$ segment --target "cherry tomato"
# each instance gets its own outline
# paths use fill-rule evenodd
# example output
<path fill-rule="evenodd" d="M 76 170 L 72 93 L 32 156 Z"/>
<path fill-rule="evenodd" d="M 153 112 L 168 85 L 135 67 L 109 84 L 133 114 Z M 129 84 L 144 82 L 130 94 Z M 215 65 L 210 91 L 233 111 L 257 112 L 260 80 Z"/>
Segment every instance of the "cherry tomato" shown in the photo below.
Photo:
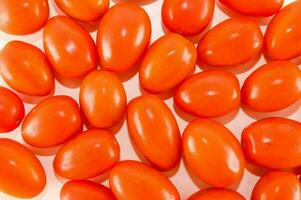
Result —
<path fill-rule="evenodd" d="M 52 91 L 54 86 L 54 78 L 51 71 L 51 67 L 46 57 L 42 51 L 38 48 L 30 44 L 25 43 L 20 41 L 13 41 L 6 44 L 6 45 L 0 53 L 0 71 L 1 75 L 6 83 L 15 90 L 21 93 L 28 95 L 37 96 L 41 96 L 46 95 Z"/>
<path fill-rule="evenodd" d="M 176 86 L 185 79 L 188 75 L 192 73 L 196 65 L 197 57 L 197 53 L 195 48 L 193 44 L 188 40 L 178 34 L 167 34 L 156 41 L 150 48 L 144 58 L 142 64 L 140 68 L 139 74 L 140 82 L 144 89 L 154 93 L 164 92 L 170 90 Z"/>
<path fill-rule="evenodd" d="M 119 72 L 123 72 L 128 70 L 134 66 L 142 55 L 148 46 L 151 34 L 151 23 L 148 14 L 140 7 L 133 3 L 126 2 L 124 3 L 119 3 L 109 9 L 101 20 L 98 31 L 97 39 L 97 43 L 100 61 L 101 66 L 109 70 Z"/>
<path fill-rule="evenodd" d="M 115 165 L 112 169 L 109 176 L 110 187 L 118 200 L 142 200 L 140 199 L 149 200 L 181 200 L 178 192 L 174 185 L 162 174 L 150 167 L 139 162 L 135 161 L 122 161 Z"/>
<path fill-rule="evenodd" d="M 1 138 L 0 141 L 0 164 L 1 168 L 0 173 L 0 191 L 16 197 L 23 198 L 31 198 L 41 193 L 45 186 L 46 182 L 46 177 L 45 172 L 40 162 L 34 154 L 25 147 L 17 142 L 13 141 L 13 140 Z"/>
<path fill-rule="evenodd" d="M 210 22 L 212 18 L 215 4 L 215 0 L 164 0 L 162 11 L 162 19 L 165 25 L 173 32 L 177 32 L 184 35 L 189 36 L 197 35 L 203 31 Z"/>
<path fill-rule="evenodd" d="M 232 132 L 222 125 L 214 121 L 206 119 L 199 119 L 190 123 L 185 129 L 183 137 L 183 153 L 185 162 L 188 167 L 195 175 L 206 183 L 216 187 L 226 187 L 239 182 L 244 172 L 245 165 L 245 161 L 242 149 L 238 141 L 232 133 Z"/>
<path fill-rule="evenodd" d="M 263 45 L 263 36 L 259 26 L 256 22 L 250 19 L 244 17 L 236 18 L 231 18 L 222 22 L 216 26 L 212 29 L 203 37 L 198 46 L 198 54 L 200 61 L 201 61 L 208 65 L 217 66 L 228 66 L 242 64 L 247 62 L 257 57 L 258 56 Z"/>
<path fill-rule="evenodd" d="M 297 167 L 301 165 L 301 123 L 289 119 L 279 118 L 267 118 L 256 122 L 245 128 L 242 134 L 242 142 L 245 154 L 247 159 L 251 162 L 258 165 L 270 168 L 277 169 L 290 168 Z"/>
<path fill-rule="evenodd" d="M 222 71 L 206 71 L 198 73 L 194 75 L 180 85 L 175 94 L 174 99 L 175 104 L 180 108 L 189 113 L 196 115 L 200 117 L 218 117 L 228 113 L 238 108 L 240 103 L 240 88 L 238 80 L 234 75 L 228 72 Z"/>
<path fill-rule="evenodd" d="M 119 159 L 119 146 L 116 140 L 113 135 L 109 132 L 104 130 L 89 130 L 82 133 L 73 139 L 64 144 L 57 154 L 54 160 L 53 164 L 55 172 L 59 175 L 65 178 L 72 179 L 85 179 L 94 177 L 99 175 L 103 173 L 113 166 Z"/>
<path fill-rule="evenodd" d="M 301 199 L 301 185 L 297 176 L 291 173 L 285 172 L 270 172 L 270 173 L 262 177 L 257 183 L 253 191 L 251 199 L 254 200 L 296 200 Z"/>
<path fill-rule="evenodd" d="M 44 30 L 43 40 L 45 52 L 48 58 L 54 69 L 60 76 L 68 78 L 77 78 L 83 76 L 97 67 L 98 63 L 97 53 L 97 49 L 93 40 L 89 33 L 77 23 L 71 19 L 67 17 L 63 16 L 57 16 L 50 19 L 47 23 Z"/>
<path fill-rule="evenodd" d="M 104 71 L 94 71 L 87 75 L 82 83 L 80 90 L 80 102 L 81 108 L 88 122 L 93 126 L 99 128 L 106 128 L 114 126 L 117 122 L 121 120 L 126 108 L 126 96 L 124 88 L 121 82 L 116 75 L 110 72 Z"/>
<path fill-rule="evenodd" d="M 46 99 L 34 107 L 26 117 L 22 125 L 22 130 L 21 130 L 24 141 L 33 146 L 38 147 L 52 147 L 61 144 L 66 141 L 75 134 L 82 130 L 82 125 L 81 114 L 78 106 L 76 102 L 71 97 L 65 96 L 55 96 Z"/>
<path fill-rule="evenodd" d="M 245 198 L 243 196 L 236 192 L 231 190 L 225 189 L 209 188 L 211 189 L 205 189 L 198 192 L 191 196 L 188 200 L 245 200 Z"/>
<path fill-rule="evenodd" d="M 276 61 L 265 64 L 256 70 L 248 77 L 243 86 L 242 91 L 242 102 L 251 108 L 256 111 L 267 112 L 275 111 L 280 110 L 287 107 L 291 105 L 301 98 L 301 72 L 297 65 L 289 61 Z"/>
<path fill-rule="evenodd" d="M 111 190 L 105 187 L 100 184 L 90 181 L 86 180 L 79 180 L 77 181 L 70 181 L 65 184 L 64 185 L 61 190 L 60 195 L 60 200 L 116 200 Z"/>
<path fill-rule="evenodd" d="M 141 96 L 134 99 L 128 104 L 127 111 L 127 120 L 129 132 L 130 135 L 138 149 L 152 165 L 161 170 L 170 170 L 179 162 L 181 155 L 181 138 L 176 119 L 166 104 L 158 97 L 151 95 L 144 95 L 146 96 Z"/>

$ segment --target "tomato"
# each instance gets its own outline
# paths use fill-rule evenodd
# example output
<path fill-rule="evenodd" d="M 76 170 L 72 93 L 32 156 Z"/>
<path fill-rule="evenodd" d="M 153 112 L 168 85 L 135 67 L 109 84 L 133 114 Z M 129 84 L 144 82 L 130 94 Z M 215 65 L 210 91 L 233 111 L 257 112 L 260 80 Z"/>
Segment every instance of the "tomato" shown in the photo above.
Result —
<path fill-rule="evenodd" d="M 99 128 L 106 128 L 114 126 L 117 122 L 121 120 L 126 108 L 126 96 L 124 88 L 121 82 L 115 74 L 105 71 L 94 71 L 87 75 L 82 83 L 80 90 L 80 101 L 81 109 L 85 116 L 88 122 L 93 126 Z"/>
<path fill-rule="evenodd" d="M 25 43 L 20 41 L 12 41 L 6 44 L 6 45 L 0 53 L 0 71 L 1 75 L 6 83 L 15 90 L 21 93 L 28 95 L 37 96 L 41 96 L 49 94 L 53 90 L 54 84 L 54 78 L 51 71 L 51 67 L 46 57 L 42 51 L 38 48 L 30 44 Z"/>
<path fill-rule="evenodd" d="M 65 178 L 72 179 L 85 179 L 94 177 L 99 175 L 103 173 L 113 166 L 119 159 L 119 146 L 117 142 L 112 133 L 104 130 L 89 130 L 82 133 L 73 139 L 64 144 L 57 154 L 54 160 L 53 164 L 55 172 L 59 175 Z"/>
<path fill-rule="evenodd" d="M 259 26 L 256 22 L 250 19 L 243 17 L 231 18 L 222 22 L 209 31 L 201 40 L 198 46 L 198 54 L 199 60 L 203 62 L 208 65 L 217 66 L 229 66 L 241 64 L 245 63 L 257 57 L 259 54 L 263 45 L 263 36 Z"/>
<path fill-rule="evenodd" d="M 112 169 L 109 176 L 110 187 L 118 200 L 142 200 L 140 199 L 149 200 L 181 200 L 178 192 L 174 185 L 162 174 L 150 167 L 139 162 L 135 161 L 122 161 L 115 165 Z"/>
<path fill-rule="evenodd" d="M 71 19 L 67 17 L 63 16 L 57 16 L 50 19 L 47 23 L 44 30 L 43 40 L 45 52 L 48 58 L 54 69 L 60 76 L 68 78 L 77 78 L 83 76 L 97 67 L 98 63 L 97 53 L 97 49 L 93 40 L 89 33 L 77 23 Z"/>
<path fill-rule="evenodd" d="M 301 55 L 301 43 L 300 39 L 301 35 L 301 1 L 295 1 L 288 5 L 281 10 L 271 21 L 268 26 L 265 36 L 265 44 L 267 53 L 270 58 L 275 59 L 280 59 L 285 60 L 294 58 Z"/>
<path fill-rule="evenodd" d="M 156 41 L 150 48 L 144 58 L 141 65 L 139 73 L 140 82 L 143 88 L 151 92 L 156 93 L 168 91 L 176 86 L 185 79 L 188 75 L 192 73 L 196 65 L 197 57 L 197 53 L 195 48 L 193 44 L 188 40 L 178 34 L 167 34 Z"/>
<path fill-rule="evenodd" d="M 231 190 L 225 189 L 209 188 L 211 189 L 205 189 L 198 192 L 191 196 L 188 200 L 245 200 L 245 198 L 243 196 L 236 192 Z"/>
<path fill-rule="evenodd" d="M 131 100 L 127 108 L 127 122 L 130 136 L 140 152 L 142 153 L 149 162 L 157 168 L 163 170 L 170 170 L 178 164 L 181 156 L 181 138 L 179 129 L 175 118 L 166 104 L 158 97 L 151 95 L 144 95 Z"/>
<path fill-rule="evenodd" d="M 52 147 L 63 143 L 76 134 L 82 130 L 82 125 L 81 114 L 78 106 L 76 102 L 71 97 L 65 96 L 54 96 L 44 100 L 34 107 L 26 117 L 22 125 L 22 130 L 21 130 L 24 141 L 33 146 L 38 147 Z"/>
<path fill-rule="evenodd" d="M 119 72 L 123 72 L 128 70 L 134 66 L 142 55 L 148 46 L 151 34 L 151 23 L 148 14 L 140 7 L 133 3 L 127 2 L 123 3 L 119 3 L 114 6 L 108 10 L 101 20 L 98 31 L 97 39 L 97 43 L 100 61 L 101 66 L 109 70 Z"/>
<path fill-rule="evenodd" d="M 242 100 L 244 104 L 245 104 L 255 111 L 268 112 L 280 110 L 287 107 L 291 105 L 300 99 L 301 95 L 301 71 L 297 65 L 289 61 L 275 61 L 266 64 L 260 67 L 251 74 L 246 80 L 243 86 L 242 91 Z"/>
<path fill-rule="evenodd" d="M 46 177 L 45 172 L 40 162 L 34 154 L 25 147 L 19 143 L 9 139 L 0 138 L 0 164 L 1 168 L 0 173 L 0 191 L 16 197 L 23 198 L 31 198 L 41 193 L 45 186 L 46 182 Z"/>
<path fill-rule="evenodd" d="M 69 1 L 63 0 L 55 0 L 55 2 L 61 10 L 69 16 L 75 19 L 82 21 L 89 22 L 93 22 L 97 20 L 108 10 L 110 2 L 109 0 L 88 0 L 84 1 L 80 0 L 67 0 Z"/>
<path fill-rule="evenodd" d="M 188 168 L 199 178 L 206 183 L 215 187 L 226 187 L 239 182 L 244 172 L 245 164 L 244 156 L 240 144 L 230 130 L 217 122 L 206 119 L 198 119 L 189 124 L 184 131 L 183 140 L 183 153 L 185 162 Z"/>
<path fill-rule="evenodd" d="M 297 176 L 291 173 L 285 172 L 271 172 L 268 174 L 263 176 L 257 183 L 253 191 L 251 199 L 254 200 L 285 200 L 283 199 L 290 200 L 296 200 L 301 199 L 301 185 Z"/>
<path fill-rule="evenodd" d="M 86 180 L 80 180 L 76 181 L 70 181 L 64 184 L 64 185 L 61 190 L 60 195 L 60 200 L 110 200 L 116 200 L 116 199 L 113 194 L 109 189 L 105 187 L 100 184 L 90 181 Z"/>
<path fill-rule="evenodd" d="M 281 118 L 267 118 L 253 123 L 244 129 L 242 135 L 242 143 L 246 157 L 249 161 L 255 164 L 266 167 L 276 169 L 290 168 L 297 167 L 301 165 L 301 123 L 289 119 Z"/>
<path fill-rule="evenodd" d="M 189 113 L 201 117 L 218 117 L 226 114 L 238 108 L 240 104 L 240 88 L 238 80 L 234 75 L 228 72 L 218 70 L 214 71 L 206 71 L 198 73 L 194 75 L 180 85 L 175 94 L 174 99 L 175 104 L 180 108 Z"/>
<path fill-rule="evenodd" d="M 197 35 L 203 31 L 210 22 L 212 18 L 215 4 L 215 0 L 164 0 L 162 11 L 162 19 L 165 25 L 173 32 L 177 32 L 184 35 L 189 36 Z"/>

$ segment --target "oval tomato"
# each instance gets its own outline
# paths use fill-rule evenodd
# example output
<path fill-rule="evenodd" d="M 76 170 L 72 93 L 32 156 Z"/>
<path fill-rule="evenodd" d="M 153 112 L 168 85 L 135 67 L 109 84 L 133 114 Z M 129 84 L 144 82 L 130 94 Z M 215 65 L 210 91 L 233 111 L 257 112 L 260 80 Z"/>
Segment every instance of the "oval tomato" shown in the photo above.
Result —
<path fill-rule="evenodd" d="M 46 57 L 42 51 L 38 48 L 30 44 L 25 43 L 20 41 L 12 41 L 6 44 L 6 45 L 0 53 L 0 72 L 2 77 L 7 84 L 15 90 L 21 93 L 28 95 L 37 96 L 41 96 L 49 94 L 53 90 L 54 84 L 54 78 L 51 71 L 51 67 Z"/>
<path fill-rule="evenodd" d="M 124 3 L 119 3 L 109 9 L 101 20 L 98 31 L 97 39 L 97 43 L 100 61 L 101 66 L 109 70 L 119 72 L 123 72 L 128 70 L 134 66 L 138 60 L 142 55 L 148 46 L 151 34 L 151 23 L 148 14 L 140 7 L 134 4 L 135 3 L 126 2 Z"/>
<path fill-rule="evenodd" d="M 243 196 L 236 192 L 231 190 L 225 189 L 209 188 L 211 189 L 205 189 L 198 192 L 191 196 L 188 200 L 245 200 L 245 198 Z"/>
<path fill-rule="evenodd" d="M 245 164 L 244 156 L 240 144 L 231 131 L 222 125 L 214 121 L 206 119 L 199 119 L 190 123 L 185 129 L 183 137 L 183 153 L 185 162 L 188 167 L 195 175 L 206 183 L 216 187 L 226 187 L 239 182 L 244 172 Z"/>
<path fill-rule="evenodd" d="M 156 41 L 152 45 L 146 54 L 141 65 L 139 73 L 140 82 L 143 88 L 151 92 L 155 93 L 164 92 L 173 88 L 186 78 L 190 73 L 192 73 L 196 65 L 197 57 L 197 53 L 195 48 L 193 44 L 188 40 L 178 34 L 167 34 Z"/>
<path fill-rule="evenodd" d="M 97 53 L 97 49 L 93 40 L 89 33 L 77 23 L 71 19 L 67 17 L 63 16 L 57 16 L 50 19 L 47 23 L 44 30 L 43 40 L 45 52 L 48 58 L 54 69 L 60 76 L 68 78 L 77 78 L 83 76 L 97 67 L 98 63 Z"/>
<path fill-rule="evenodd" d="M 134 99 L 128 104 L 127 111 L 127 120 L 129 133 L 133 141 L 139 150 L 152 165 L 161 170 L 171 170 L 179 162 L 181 155 L 181 138 L 177 122 L 169 108 L 162 100 L 155 96 L 151 95 L 144 95 L 146 96 L 141 96 Z"/>
<path fill-rule="evenodd" d="M 140 199 L 149 200 L 181 200 L 178 192 L 174 185 L 162 174 L 150 167 L 139 162 L 135 161 L 122 161 L 115 165 L 112 169 L 109 176 L 110 187 L 118 200 L 142 200 Z"/>
<path fill-rule="evenodd" d="M 199 60 L 203 62 L 208 65 L 217 66 L 229 66 L 241 64 L 245 63 L 257 57 L 258 56 L 263 45 L 263 36 L 259 26 L 256 22 L 250 19 L 244 17 L 236 18 L 231 18 L 222 22 L 209 31 L 201 40 L 198 46 L 198 54 Z"/>

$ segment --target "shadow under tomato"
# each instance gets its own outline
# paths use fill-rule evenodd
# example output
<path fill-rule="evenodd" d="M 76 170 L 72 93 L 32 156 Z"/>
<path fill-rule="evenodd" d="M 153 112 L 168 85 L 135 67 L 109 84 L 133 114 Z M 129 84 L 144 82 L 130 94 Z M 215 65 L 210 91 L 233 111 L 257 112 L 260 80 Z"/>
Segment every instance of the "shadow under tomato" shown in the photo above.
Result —
<path fill-rule="evenodd" d="M 185 121 L 190 123 L 191 122 L 197 119 L 198 117 L 195 116 L 188 113 L 187 113 L 179 108 L 174 102 L 173 105 L 174 110 L 179 117 Z"/>
<path fill-rule="evenodd" d="M 69 78 L 63 77 L 60 75 L 56 73 L 55 76 L 57 81 L 64 86 L 68 88 L 75 89 L 75 88 L 79 88 L 84 78 L 84 75 L 83 77 L 75 78 Z"/>
<path fill-rule="evenodd" d="M 50 97 L 54 96 L 55 90 L 55 85 L 54 87 L 50 93 L 44 96 L 32 96 L 23 94 L 18 92 L 14 90 L 13 90 L 21 99 L 24 103 L 33 104 L 37 104 L 42 101 Z"/>
<path fill-rule="evenodd" d="M 136 75 L 138 72 L 139 67 L 141 64 L 141 59 L 140 59 L 137 64 L 128 70 L 124 72 L 118 72 L 120 73 L 115 72 L 115 73 L 119 78 L 121 81 L 122 82 L 126 82 Z"/>
<path fill-rule="evenodd" d="M 132 0 L 129 2 L 137 3 L 135 4 L 141 5 L 145 5 L 150 4 L 158 0 Z M 112 0 L 113 2 L 117 4 L 117 3 L 128 2 L 130 1 L 128 0 Z"/>
<path fill-rule="evenodd" d="M 106 129 L 115 135 L 118 134 L 121 129 L 123 126 L 126 120 L 126 114 L 124 113 L 121 119 L 112 127 L 110 128 L 108 128 Z"/>
<path fill-rule="evenodd" d="M 89 179 L 90 180 L 98 183 L 102 183 L 109 179 L 109 175 L 111 170 L 111 168 L 105 172 L 104 173 L 97 176 Z"/>
<path fill-rule="evenodd" d="M 164 101 L 165 100 L 172 98 L 175 92 L 175 89 L 172 89 L 168 91 L 160 93 L 152 93 L 144 89 L 141 84 L 139 84 L 139 88 L 141 95 L 154 95 L 158 97 L 162 100 Z"/>
<path fill-rule="evenodd" d="M 258 166 L 251 163 L 247 161 L 246 162 L 246 170 L 252 174 L 256 176 L 262 177 L 263 176 L 273 170 L 271 170 L 271 169 L 263 167 Z"/>
<path fill-rule="evenodd" d="M 239 108 L 236 109 L 232 111 L 233 112 L 227 113 L 227 114 L 220 117 L 212 118 L 211 119 L 216 121 L 222 124 L 226 124 L 233 120 L 234 119 L 235 119 L 238 114 Z"/>
<path fill-rule="evenodd" d="M 98 20 L 94 22 L 87 22 L 77 21 L 84 29 L 90 33 L 95 32 L 97 30 L 98 30 L 99 25 L 100 21 L 101 20 Z"/>
<path fill-rule="evenodd" d="M 24 145 L 35 154 L 41 156 L 48 156 L 55 155 L 59 150 L 62 146 L 63 145 L 59 145 L 54 147 L 46 148 L 42 148 L 34 147 L 25 143 Z"/>

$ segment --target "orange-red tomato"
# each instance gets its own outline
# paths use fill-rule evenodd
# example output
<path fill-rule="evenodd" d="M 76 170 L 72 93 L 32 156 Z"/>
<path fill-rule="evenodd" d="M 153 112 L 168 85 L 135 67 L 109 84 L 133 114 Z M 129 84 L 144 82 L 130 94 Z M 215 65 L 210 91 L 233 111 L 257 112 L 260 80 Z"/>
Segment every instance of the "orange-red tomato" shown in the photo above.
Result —
<path fill-rule="evenodd" d="M 151 95 L 144 95 L 134 99 L 128 104 L 127 111 L 127 120 L 129 132 L 130 135 L 138 149 L 152 165 L 161 170 L 171 170 L 179 162 L 181 155 L 181 138 L 176 119 L 166 104 L 158 97 Z"/>
<path fill-rule="evenodd" d="M 212 29 L 203 37 L 198 46 L 198 52 L 199 60 L 209 65 L 216 66 L 228 66 L 242 64 L 247 62 L 257 57 L 259 54 L 263 45 L 263 36 L 259 26 L 256 22 L 250 19 L 244 17 L 236 18 L 231 18 L 222 22 L 216 26 Z"/>
<path fill-rule="evenodd" d="M 14 89 L 19 92 L 27 95 L 38 96 L 46 95 L 52 91 L 54 86 L 54 78 L 51 71 L 51 67 L 46 57 L 42 51 L 38 48 L 30 44 L 25 43 L 20 41 L 13 41 L 6 44 L 6 45 L 0 53 L 0 71 L 1 75 L 8 85 Z"/>
<path fill-rule="evenodd" d="M 12 34 L 20 35 L 29 34 L 35 32 L 42 28 L 46 23 L 49 16 L 49 11 L 48 0 L 0 0 L 0 30 Z"/>
<path fill-rule="evenodd" d="M 266 64 L 260 67 L 251 74 L 246 80 L 243 86 L 242 91 L 242 102 L 248 106 L 252 109 L 256 111 L 264 112 L 268 112 L 280 110 L 287 107 L 291 105 L 301 98 L 301 71 L 297 65 L 289 61 L 275 61 Z"/>
<path fill-rule="evenodd" d="M 25 147 L 17 142 L 9 139 L 5 139 L 1 138 L 0 141 L 0 164 L 1 168 L 0 173 L 0 191 L 16 197 L 23 198 L 31 198 L 37 195 L 42 192 L 46 183 L 46 177 L 45 172 L 40 162 L 34 154 Z"/>
<path fill-rule="evenodd" d="M 54 169 L 57 174 L 65 178 L 74 179 L 85 179 L 94 177 L 99 175 L 103 173 L 113 166 L 119 159 L 119 146 L 117 142 L 112 133 L 104 130 L 98 130 L 89 130 L 80 134 L 76 137 L 65 144 L 63 146 L 59 151 L 56 156 L 53 163 Z"/>
<path fill-rule="evenodd" d="M 87 75 L 82 83 L 80 90 L 80 103 L 81 109 L 90 125 L 99 128 L 106 128 L 114 126 L 122 117 L 126 109 L 126 96 L 124 88 L 121 82 L 116 75 L 110 72 L 104 71 L 94 71 Z"/>
<path fill-rule="evenodd" d="M 197 58 L 197 54 L 196 49 L 192 43 L 188 40 L 178 34 L 167 34 L 156 41 L 150 48 L 146 54 L 141 65 L 139 73 L 140 82 L 144 89 L 154 93 L 164 92 L 173 88 L 185 79 L 194 69 L 196 65 Z"/>
<path fill-rule="evenodd" d="M 183 140 L 183 153 L 186 165 L 195 175 L 206 183 L 216 187 L 226 187 L 239 182 L 244 172 L 245 165 L 245 161 L 242 149 L 239 142 L 232 133 L 232 132 L 222 125 L 214 121 L 206 119 L 199 119 L 190 123 L 184 131 Z"/>
<path fill-rule="evenodd" d="M 265 44 L 268 56 L 273 59 L 281 59 L 285 60 L 293 58 L 301 55 L 301 39 L 300 41 L 301 33 L 301 1 L 298 0 L 288 5 L 281 10 L 271 21 L 268 26 L 265 36 Z"/>
<path fill-rule="evenodd" d="M 77 23 L 71 19 L 65 16 L 57 16 L 50 19 L 47 23 L 44 30 L 43 40 L 45 52 L 48 58 L 54 69 L 60 76 L 70 78 L 77 78 L 82 76 L 86 74 L 96 68 L 98 64 L 97 49 L 93 40 L 89 33 Z"/>
<path fill-rule="evenodd" d="M 288 119 L 282 118 L 266 118 L 258 121 L 245 128 L 242 134 L 242 143 L 246 157 L 249 161 L 253 163 L 258 165 L 276 169 L 291 168 L 301 166 L 301 125 L 299 122 Z"/>
<path fill-rule="evenodd" d="M 60 195 L 60 200 L 116 200 L 111 190 L 105 187 L 100 184 L 90 181 L 86 180 L 77 180 L 79 181 L 74 180 L 76 181 L 70 181 L 64 184 L 64 185 L 61 190 Z"/>
<path fill-rule="evenodd" d="M 126 71 L 134 66 L 137 62 L 148 46 L 151 34 L 151 23 L 148 14 L 140 7 L 133 3 L 126 2 L 124 3 L 119 3 L 108 10 L 104 16 L 101 20 L 98 31 L 97 40 L 97 44 L 101 66 L 109 70 L 118 72 L 122 72 Z"/>
<path fill-rule="evenodd" d="M 215 0 L 164 0 L 162 11 L 162 19 L 164 23 L 167 27 L 169 29 L 173 32 L 177 32 L 184 35 L 190 36 L 198 34 L 202 32 L 210 22 L 212 18 L 215 4 Z"/>
<path fill-rule="evenodd" d="M 194 75 L 180 85 L 175 94 L 174 99 L 175 104 L 180 108 L 187 112 L 195 115 L 201 117 L 218 117 L 228 113 L 238 108 L 240 103 L 240 88 L 238 80 L 234 75 L 228 72 L 222 71 L 205 71 Z"/>
<path fill-rule="evenodd" d="M 115 165 L 112 169 L 109 176 L 110 187 L 113 192 L 115 196 L 118 200 L 142 200 L 140 199 L 149 200 L 181 200 L 178 192 L 174 185 L 165 176 L 154 169 L 148 166 L 136 161 L 122 161 Z"/>
<path fill-rule="evenodd" d="M 299 180 L 297 176 L 291 173 L 285 172 L 270 172 L 269 174 L 265 175 L 259 180 L 255 186 L 254 191 L 253 189 L 251 200 L 297 200 L 301 199 L 301 185 Z"/>
<path fill-rule="evenodd" d="M 225 189 L 209 188 L 211 189 L 205 189 L 198 192 L 192 195 L 188 200 L 245 200 L 245 198 L 243 196 L 236 192 L 231 190 Z"/>
<path fill-rule="evenodd" d="M 33 146 L 38 147 L 52 147 L 61 144 L 66 141 L 71 137 L 82 130 L 82 125 L 81 114 L 78 106 L 76 102 L 71 97 L 65 96 L 54 96 L 44 100 L 34 107 L 26 117 L 22 125 L 22 130 L 21 130 L 24 141 Z"/>

